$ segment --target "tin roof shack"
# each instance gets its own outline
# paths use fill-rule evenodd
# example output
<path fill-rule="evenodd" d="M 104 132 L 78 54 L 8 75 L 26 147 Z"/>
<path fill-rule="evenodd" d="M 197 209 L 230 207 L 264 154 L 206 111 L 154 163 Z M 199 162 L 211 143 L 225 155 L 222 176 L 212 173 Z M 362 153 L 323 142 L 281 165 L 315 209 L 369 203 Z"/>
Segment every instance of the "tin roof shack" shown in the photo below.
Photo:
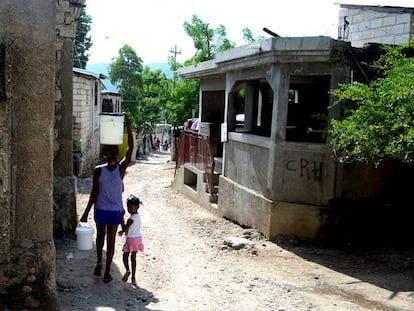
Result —
<path fill-rule="evenodd" d="M 106 112 L 110 113 L 115 112 L 121 112 L 121 104 L 122 98 L 120 93 L 114 91 L 106 90 L 102 90 L 101 93 L 102 112 Z"/>
<path fill-rule="evenodd" d="M 99 160 L 100 147 L 99 126 L 99 114 L 101 111 L 101 96 L 102 84 L 100 79 L 105 77 L 99 74 L 78 68 L 73 68 L 73 138 L 75 143 L 74 158 L 74 175 L 81 177 L 87 177 L 91 175 Z"/>
<path fill-rule="evenodd" d="M 349 60 L 349 43 L 322 37 L 272 38 L 250 45 L 243 46 L 218 53 L 213 60 L 182 68 L 179 73 L 182 78 L 200 80 L 200 112 L 201 120 L 200 133 L 206 128 L 216 127 L 218 137 L 210 137 L 210 141 L 224 141 L 212 147 L 216 161 L 221 155 L 222 167 L 218 180 L 218 204 L 205 199 L 204 190 L 205 173 L 186 163 L 177 172 L 174 186 L 183 193 L 218 215 L 231 219 L 241 224 L 259 229 L 265 236 L 290 235 L 311 238 L 321 237 L 328 222 L 332 220 L 331 215 L 324 213 L 326 207 L 337 198 L 345 198 L 351 200 L 363 200 L 377 198 L 383 191 L 386 184 L 382 169 L 375 170 L 359 166 L 355 169 L 345 170 L 332 154 L 326 143 L 325 130 L 328 118 L 338 117 L 341 106 L 327 109 L 334 103 L 329 91 L 341 83 L 347 83 L 351 80 L 352 66 Z"/>

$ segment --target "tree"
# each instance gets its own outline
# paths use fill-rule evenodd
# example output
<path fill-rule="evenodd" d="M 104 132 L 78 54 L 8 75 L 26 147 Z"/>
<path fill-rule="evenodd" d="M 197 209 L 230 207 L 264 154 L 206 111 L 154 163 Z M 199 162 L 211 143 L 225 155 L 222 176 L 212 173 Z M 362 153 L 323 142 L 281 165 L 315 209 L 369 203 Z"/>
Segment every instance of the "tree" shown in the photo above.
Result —
<path fill-rule="evenodd" d="M 143 70 L 142 59 L 138 56 L 133 48 L 127 44 L 124 44 L 119 50 L 119 55 L 113 59 L 113 61 L 109 66 L 109 76 L 112 83 L 116 85 L 123 99 L 122 105 L 123 109 L 130 117 L 132 126 L 136 128 L 136 127 L 143 122 L 141 117 L 142 111 L 140 107 L 142 104 L 142 99 L 143 81 L 142 74 Z"/>
<path fill-rule="evenodd" d="M 242 29 L 243 38 L 246 43 L 250 44 L 256 42 L 261 41 L 265 39 L 264 35 L 263 37 L 262 35 L 255 38 L 253 35 L 252 31 L 247 27 L 246 27 Z"/>
<path fill-rule="evenodd" d="M 186 33 L 188 35 L 193 39 L 194 46 L 196 50 L 194 57 L 186 61 L 186 64 L 193 64 L 213 59 L 216 53 L 231 48 L 235 46 L 235 44 L 228 40 L 225 26 L 221 25 L 216 29 L 209 28 L 209 24 L 201 20 L 197 15 L 193 15 L 191 21 L 192 22 L 184 22 L 183 26 Z"/>
<path fill-rule="evenodd" d="M 74 45 L 73 62 L 73 67 L 80 68 L 84 69 L 89 59 L 87 52 L 92 46 L 92 42 L 91 38 L 88 34 L 91 28 L 92 19 L 91 16 L 86 13 L 85 10 L 82 10 L 82 14 L 80 16 L 77 27 Z"/>
<path fill-rule="evenodd" d="M 164 111 L 167 120 L 169 120 L 169 123 L 176 125 L 182 125 L 191 115 L 192 111 L 197 109 L 198 105 L 199 95 L 199 82 L 192 80 L 186 80 L 180 79 L 177 83 L 175 88 L 171 92 L 171 96 L 166 104 Z"/>
<path fill-rule="evenodd" d="M 344 102 L 345 108 L 342 119 L 331 120 L 329 132 L 330 136 L 330 145 L 337 157 L 343 162 L 362 161 L 372 161 L 377 164 L 386 159 L 394 159 L 406 163 L 413 163 L 414 155 L 414 59 L 413 55 L 414 43 L 413 37 L 409 42 L 401 46 L 391 47 L 385 47 L 385 54 L 374 63 L 374 68 L 381 72 L 381 76 L 368 84 L 356 82 L 352 84 L 343 84 L 332 93 L 337 96 L 336 104 Z"/>

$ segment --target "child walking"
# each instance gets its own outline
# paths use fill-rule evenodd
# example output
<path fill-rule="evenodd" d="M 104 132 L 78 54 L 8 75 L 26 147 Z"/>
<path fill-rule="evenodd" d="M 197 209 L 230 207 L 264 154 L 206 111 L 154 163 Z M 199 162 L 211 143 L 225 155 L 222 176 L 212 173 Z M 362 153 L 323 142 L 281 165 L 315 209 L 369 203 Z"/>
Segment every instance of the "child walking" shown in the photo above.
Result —
<path fill-rule="evenodd" d="M 131 275 L 131 283 L 136 287 L 135 271 L 136 273 L 136 252 L 144 252 L 144 246 L 141 234 L 141 219 L 138 210 L 140 206 L 140 202 L 139 198 L 131 194 L 127 199 L 127 208 L 130 215 L 128 219 L 126 225 L 122 219 L 121 225 L 123 229 L 119 232 L 119 236 L 125 233 L 127 237 L 122 249 L 123 253 L 123 261 L 126 271 L 123 276 L 122 281 L 127 282 L 130 275 Z M 131 253 L 131 266 L 132 270 L 130 270 L 129 263 L 129 257 Z"/>

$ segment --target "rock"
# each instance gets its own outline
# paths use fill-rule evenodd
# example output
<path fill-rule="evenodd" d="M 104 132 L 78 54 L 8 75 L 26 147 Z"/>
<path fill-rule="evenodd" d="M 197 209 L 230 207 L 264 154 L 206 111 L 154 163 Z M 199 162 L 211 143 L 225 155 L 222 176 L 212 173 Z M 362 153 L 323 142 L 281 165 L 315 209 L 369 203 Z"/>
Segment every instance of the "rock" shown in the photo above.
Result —
<path fill-rule="evenodd" d="M 253 246 L 254 244 L 253 242 L 247 239 L 238 237 L 229 237 L 225 239 L 224 244 L 232 248 L 232 249 L 239 250 L 245 248 L 249 248 Z"/>

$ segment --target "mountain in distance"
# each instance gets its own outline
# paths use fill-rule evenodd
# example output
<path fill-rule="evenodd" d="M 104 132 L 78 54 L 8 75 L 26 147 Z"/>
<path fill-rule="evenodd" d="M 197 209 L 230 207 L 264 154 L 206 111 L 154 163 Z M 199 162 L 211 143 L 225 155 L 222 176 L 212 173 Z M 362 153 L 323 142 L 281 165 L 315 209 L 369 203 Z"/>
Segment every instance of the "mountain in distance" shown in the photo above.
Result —
<path fill-rule="evenodd" d="M 150 63 L 148 64 L 144 64 L 144 66 L 148 66 L 151 70 L 155 70 L 159 69 L 165 74 L 167 78 L 171 78 L 173 77 L 173 73 L 170 68 L 170 65 L 167 63 Z M 86 70 L 97 73 L 101 73 L 105 75 L 109 78 L 108 72 L 109 64 L 110 63 L 96 63 L 94 64 L 87 64 L 86 66 Z"/>

